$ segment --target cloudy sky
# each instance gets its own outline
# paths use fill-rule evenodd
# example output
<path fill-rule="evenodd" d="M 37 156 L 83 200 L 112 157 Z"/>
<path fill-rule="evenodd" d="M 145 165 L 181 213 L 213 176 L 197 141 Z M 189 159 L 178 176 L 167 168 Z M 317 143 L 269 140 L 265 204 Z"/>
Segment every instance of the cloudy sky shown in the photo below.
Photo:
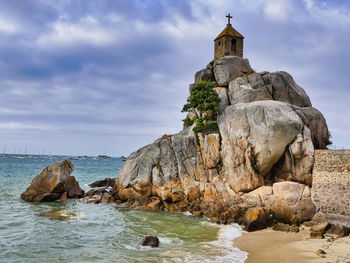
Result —
<path fill-rule="evenodd" d="M 245 56 L 256 71 L 273 71 L 282 70 L 290 72 L 298 84 L 304 88 L 309 95 L 314 106 L 325 115 L 336 148 L 350 147 L 350 32 L 350 1 L 342 0 L 150 0 L 0 0 L 0 152 L 25 152 L 84 155 L 108 154 L 113 156 L 126 155 L 166 133 L 175 133 L 181 129 L 184 116 L 180 111 L 188 95 L 188 86 L 193 80 L 194 73 L 207 65 L 213 57 L 213 40 L 227 24 L 225 16 L 229 11 L 233 16 L 232 25 L 245 36 Z"/>

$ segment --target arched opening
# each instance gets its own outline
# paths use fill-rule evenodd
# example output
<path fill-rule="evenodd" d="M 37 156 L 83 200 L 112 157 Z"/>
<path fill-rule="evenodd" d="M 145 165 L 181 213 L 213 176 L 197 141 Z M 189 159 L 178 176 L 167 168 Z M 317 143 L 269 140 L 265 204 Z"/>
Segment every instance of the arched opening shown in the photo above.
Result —
<path fill-rule="evenodd" d="M 231 52 L 236 52 L 236 39 L 232 38 L 234 39 L 231 39 Z"/>

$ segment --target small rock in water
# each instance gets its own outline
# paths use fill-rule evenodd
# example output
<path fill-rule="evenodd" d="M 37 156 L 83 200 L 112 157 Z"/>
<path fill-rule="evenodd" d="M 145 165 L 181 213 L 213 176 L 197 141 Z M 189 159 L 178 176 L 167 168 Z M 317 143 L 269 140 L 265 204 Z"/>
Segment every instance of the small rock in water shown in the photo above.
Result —
<path fill-rule="evenodd" d="M 154 236 L 146 236 L 140 243 L 140 245 L 144 246 L 157 247 L 159 246 L 159 241 L 158 237 Z"/>

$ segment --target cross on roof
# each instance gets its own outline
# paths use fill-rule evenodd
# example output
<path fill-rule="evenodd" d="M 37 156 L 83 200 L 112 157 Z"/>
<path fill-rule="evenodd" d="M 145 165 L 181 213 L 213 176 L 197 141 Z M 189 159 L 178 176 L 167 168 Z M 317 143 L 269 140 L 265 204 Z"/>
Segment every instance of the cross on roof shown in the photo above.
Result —
<path fill-rule="evenodd" d="M 229 12 L 227 16 L 226 16 L 228 19 L 228 24 L 230 24 L 230 19 L 233 18 L 230 14 Z"/>

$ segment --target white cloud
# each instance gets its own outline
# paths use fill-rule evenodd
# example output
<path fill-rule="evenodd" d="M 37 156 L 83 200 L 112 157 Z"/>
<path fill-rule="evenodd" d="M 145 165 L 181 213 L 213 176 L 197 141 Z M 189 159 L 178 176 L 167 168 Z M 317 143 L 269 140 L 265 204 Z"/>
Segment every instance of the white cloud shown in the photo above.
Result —
<path fill-rule="evenodd" d="M 13 34 L 18 32 L 18 26 L 3 17 L 0 16 L 0 32 L 6 33 L 9 34 Z"/>
<path fill-rule="evenodd" d="M 39 124 L 26 124 L 18 122 L 0 122 L 0 129 L 3 130 L 42 130 L 52 130 L 55 128 L 50 126 Z"/>
<path fill-rule="evenodd" d="M 267 2 L 264 8 L 264 12 L 267 17 L 273 20 L 283 22 L 288 20 L 290 12 L 291 12 L 292 8 L 291 4 L 287 1 L 283 1 L 279 0 L 280 1 L 273 0 Z"/>
<path fill-rule="evenodd" d="M 110 44 L 114 42 L 116 37 L 114 33 L 105 29 L 99 25 L 99 21 L 91 16 L 86 16 L 77 23 L 70 22 L 64 21 L 58 21 L 51 25 L 52 31 L 49 33 L 38 38 L 38 44 L 46 46 L 54 43 L 61 44 L 66 44 L 85 43 L 96 46 L 105 46 Z"/>
<path fill-rule="evenodd" d="M 323 2 L 319 3 L 313 0 L 304 0 L 305 5 L 311 19 L 316 22 L 328 28 L 337 29 L 341 28 L 349 32 L 350 22 L 350 13 L 349 9 L 337 6 L 338 7 L 330 6 Z"/>

